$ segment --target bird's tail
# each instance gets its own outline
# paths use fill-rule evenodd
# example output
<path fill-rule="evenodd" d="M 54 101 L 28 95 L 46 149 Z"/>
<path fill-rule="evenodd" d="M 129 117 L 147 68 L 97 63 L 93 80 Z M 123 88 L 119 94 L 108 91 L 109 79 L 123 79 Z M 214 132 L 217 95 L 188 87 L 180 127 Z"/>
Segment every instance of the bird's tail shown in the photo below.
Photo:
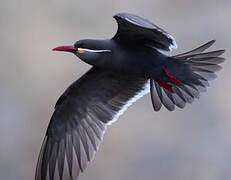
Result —
<path fill-rule="evenodd" d="M 167 83 L 165 82 L 159 82 L 154 80 L 150 80 L 150 86 L 152 103 L 155 111 L 159 111 L 162 105 L 163 104 L 168 110 L 172 111 L 175 109 L 175 105 L 180 108 L 184 108 L 186 103 L 192 103 L 195 98 L 199 98 L 201 92 L 205 92 L 207 87 L 209 86 L 209 82 L 207 82 L 216 78 L 215 72 L 219 71 L 221 68 L 219 64 L 224 62 L 225 58 L 219 57 L 226 51 L 221 50 L 204 53 L 205 50 L 209 48 L 213 43 L 214 45 L 215 39 L 191 51 L 170 57 L 177 61 L 184 64 L 189 68 L 190 72 L 190 79 L 182 81 L 179 80 L 167 71 L 165 67 L 161 67 L 169 79 L 171 81 Z"/>

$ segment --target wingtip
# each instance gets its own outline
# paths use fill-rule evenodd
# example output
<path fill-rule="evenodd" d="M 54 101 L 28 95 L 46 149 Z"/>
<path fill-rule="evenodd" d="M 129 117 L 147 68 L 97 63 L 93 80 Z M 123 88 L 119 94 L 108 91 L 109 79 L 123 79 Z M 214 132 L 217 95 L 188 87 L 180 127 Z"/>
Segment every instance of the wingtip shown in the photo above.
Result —
<path fill-rule="evenodd" d="M 219 50 L 221 51 L 221 55 L 223 55 L 226 51 L 224 48 L 223 50 Z"/>
<path fill-rule="evenodd" d="M 214 39 L 210 41 L 208 42 L 212 44 L 213 44 L 217 41 Z"/>
<path fill-rule="evenodd" d="M 224 54 L 226 50 L 223 49 L 219 50 L 213 51 L 218 53 L 217 57 L 218 57 Z"/>
<path fill-rule="evenodd" d="M 208 46 L 208 48 L 212 46 L 216 41 L 217 40 L 212 39 L 214 40 L 212 40 L 205 44 L 209 45 Z"/>
<path fill-rule="evenodd" d="M 170 40 L 171 38 L 172 43 L 168 46 L 170 47 L 168 47 L 170 52 L 174 49 L 177 49 L 178 47 L 178 46 L 175 39 L 172 35 L 168 34 L 167 35 Z"/>
<path fill-rule="evenodd" d="M 124 14 L 126 13 L 118 13 L 114 15 L 113 18 L 115 18 L 115 19 L 120 17 Z"/>
<path fill-rule="evenodd" d="M 169 46 L 169 51 L 172 52 L 174 48 L 175 49 L 178 49 L 178 46 L 175 41 L 172 42 L 174 43 Z"/>

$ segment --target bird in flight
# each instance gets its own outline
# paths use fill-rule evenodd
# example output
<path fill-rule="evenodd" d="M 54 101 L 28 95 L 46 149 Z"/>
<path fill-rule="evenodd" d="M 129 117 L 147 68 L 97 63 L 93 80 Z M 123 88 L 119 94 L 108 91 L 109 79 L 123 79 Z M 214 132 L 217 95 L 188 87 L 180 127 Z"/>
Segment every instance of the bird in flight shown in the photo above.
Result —
<path fill-rule="evenodd" d="M 220 63 L 224 62 L 225 58 L 219 57 L 224 53 L 224 49 L 210 52 L 204 52 L 216 41 L 213 40 L 197 48 L 185 53 L 173 56 L 167 56 L 159 51 L 170 51 L 177 46 L 175 39 L 168 33 L 159 27 L 147 20 L 132 14 L 124 13 L 119 13 L 114 16 L 119 28 L 113 38 L 104 40 L 97 40 L 87 39 L 77 41 L 74 45 L 68 46 L 60 46 L 53 49 L 55 51 L 64 51 L 72 53 L 88 64 L 92 65 L 92 68 L 78 80 L 71 84 L 58 100 L 55 106 L 55 110 L 51 118 L 41 149 L 37 164 L 35 180 L 77 180 L 80 172 L 82 172 L 86 169 L 88 162 L 92 161 L 102 139 L 108 125 L 117 120 L 120 115 L 135 101 L 150 91 L 152 104 L 155 111 L 159 111 L 163 104 L 169 111 L 173 111 L 175 107 L 184 108 L 187 103 L 192 103 L 195 98 L 199 98 L 201 92 L 205 91 L 209 85 L 208 81 L 216 78 L 215 72 L 221 69 Z"/>

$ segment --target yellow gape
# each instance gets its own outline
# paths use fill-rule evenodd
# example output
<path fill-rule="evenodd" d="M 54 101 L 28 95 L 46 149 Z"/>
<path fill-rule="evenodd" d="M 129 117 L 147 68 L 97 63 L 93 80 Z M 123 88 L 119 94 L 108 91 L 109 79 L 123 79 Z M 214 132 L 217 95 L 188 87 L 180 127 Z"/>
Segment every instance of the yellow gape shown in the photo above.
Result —
<path fill-rule="evenodd" d="M 85 53 L 87 51 L 83 50 L 77 50 L 77 53 Z"/>

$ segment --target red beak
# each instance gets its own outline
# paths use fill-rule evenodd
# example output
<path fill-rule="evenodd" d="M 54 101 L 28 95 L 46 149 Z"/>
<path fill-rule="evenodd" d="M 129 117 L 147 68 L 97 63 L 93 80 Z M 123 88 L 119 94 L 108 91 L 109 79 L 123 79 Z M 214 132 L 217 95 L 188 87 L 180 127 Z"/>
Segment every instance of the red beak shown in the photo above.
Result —
<path fill-rule="evenodd" d="M 53 49 L 51 50 L 56 51 L 62 51 L 75 53 L 77 51 L 74 46 L 74 45 L 70 46 L 60 46 Z"/>

